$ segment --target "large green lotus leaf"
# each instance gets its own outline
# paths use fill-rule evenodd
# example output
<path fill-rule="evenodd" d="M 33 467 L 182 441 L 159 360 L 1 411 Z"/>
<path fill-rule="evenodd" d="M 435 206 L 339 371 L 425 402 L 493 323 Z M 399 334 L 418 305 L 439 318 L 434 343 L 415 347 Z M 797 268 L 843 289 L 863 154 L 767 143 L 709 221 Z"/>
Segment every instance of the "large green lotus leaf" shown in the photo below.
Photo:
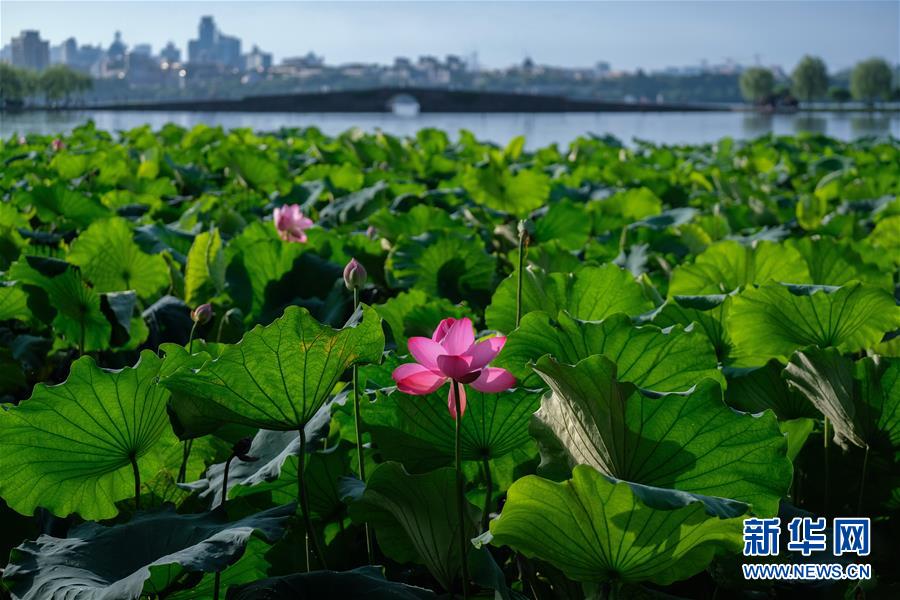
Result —
<path fill-rule="evenodd" d="M 369 224 L 375 228 L 380 236 L 392 241 L 396 241 L 402 236 L 411 237 L 436 230 L 458 228 L 465 230 L 464 224 L 458 222 L 454 222 L 448 213 L 440 208 L 421 204 L 417 204 L 404 213 L 391 209 L 385 208 L 370 216 L 368 220 Z"/>
<path fill-rule="evenodd" d="M 754 246 L 746 246 L 731 239 L 714 243 L 697 257 L 693 264 L 681 265 L 673 271 L 669 288 L 669 295 L 699 295 L 727 293 L 752 284 L 763 284 L 771 281 L 800 284 L 811 283 L 810 275 L 805 261 L 795 249 L 771 242 L 760 242 Z"/>
<path fill-rule="evenodd" d="M 540 171 L 523 169 L 513 173 L 509 168 L 500 168 L 496 165 L 491 164 L 485 167 L 470 167 L 463 176 L 463 185 L 476 203 L 519 217 L 525 217 L 529 213 L 545 204 L 550 194 L 550 178 Z"/>
<path fill-rule="evenodd" d="M 255 222 L 247 227 L 226 246 L 227 274 L 231 292 L 237 304 L 248 314 L 259 315 L 269 302 L 267 295 L 268 290 L 284 278 L 289 279 L 288 284 L 295 289 L 292 297 L 309 297 L 317 294 L 308 292 L 321 292 L 322 288 L 329 290 L 334 280 L 302 263 L 302 257 L 310 250 L 306 244 L 285 242 L 279 239 L 272 222 Z"/>
<path fill-rule="evenodd" d="M 501 515 L 490 524 L 493 544 L 508 546 L 528 556 L 541 559 L 560 569 L 572 580 L 586 582 L 618 581 L 631 582 L 651 581 L 662 586 L 689 577 L 703 570 L 718 552 L 740 551 L 742 523 L 741 517 L 723 519 L 707 515 L 703 504 L 665 490 L 653 490 L 656 496 L 671 496 L 672 509 L 652 508 L 639 498 L 628 483 L 614 483 L 588 465 L 581 465 L 574 468 L 572 480 L 556 483 L 531 475 L 516 481 L 509 490 Z"/>
<path fill-rule="evenodd" d="M 165 464 L 165 451 L 177 441 L 170 430 L 165 408 L 168 392 L 156 384 L 161 361 L 153 352 L 144 351 L 135 367 L 114 371 L 101 370 L 91 357 L 84 357 L 72 364 L 69 376 L 64 383 L 53 386 L 39 384 L 29 400 L 0 414 L 0 494 L 12 508 L 23 514 L 32 514 L 38 506 L 60 516 L 76 513 L 87 519 L 105 519 L 117 515 L 116 502 L 134 496 L 135 489 L 131 459 L 136 459 L 142 481 L 149 481 Z"/>
<path fill-rule="evenodd" d="M 784 376 L 791 387 L 795 389 L 828 418 L 833 427 L 835 442 L 845 448 L 852 444 L 862 448 L 869 446 L 883 449 L 900 448 L 900 360 L 870 357 L 855 363 L 833 348 L 820 349 L 812 348 L 794 353 L 785 370 Z"/>
<path fill-rule="evenodd" d="M 448 385 L 427 396 L 411 396 L 399 393 L 379 394 L 376 401 L 363 403 L 362 417 L 378 451 L 385 459 L 401 462 L 409 469 L 418 472 L 452 464 L 455 456 L 455 427 L 447 408 Z M 531 441 L 528 430 L 530 418 L 540 404 L 540 392 L 521 388 L 494 394 L 480 392 L 471 387 L 466 389 L 467 407 L 462 424 L 461 439 L 462 461 L 475 461 L 498 458 L 520 448 L 528 447 Z"/>
<path fill-rule="evenodd" d="M 50 187 L 41 186 L 34 188 L 28 199 L 31 205 L 36 209 L 38 218 L 45 223 L 53 222 L 58 217 L 62 217 L 80 227 L 87 227 L 92 223 L 110 216 L 111 212 L 96 199 L 82 191 L 70 190 L 63 183 L 58 183 Z"/>
<path fill-rule="evenodd" d="M 141 297 L 150 297 L 169 283 L 169 270 L 164 258 L 160 255 L 150 255 L 143 252 L 134 241 L 132 231 L 127 221 L 121 218 L 112 218 L 92 223 L 72 244 L 68 256 L 70 262 L 81 267 L 83 274 L 93 285 L 95 291 L 100 292 L 128 290 L 133 289 Z"/>
<path fill-rule="evenodd" d="M 774 357 L 785 363 L 794 351 L 805 346 L 834 347 L 844 352 L 855 352 L 872 346 L 880 341 L 885 333 L 900 327 L 900 310 L 891 294 L 881 289 L 856 282 L 837 288 L 813 287 L 794 287 L 775 284 L 748 289 L 734 299 L 727 321 L 728 330 L 734 343 L 733 357 L 737 366 L 750 366 L 761 365 Z"/>
<path fill-rule="evenodd" d="M 183 367 L 168 375 L 162 383 L 174 392 L 171 408 L 176 413 L 185 412 L 197 416 L 205 413 L 211 418 L 269 430 L 297 430 L 306 425 L 328 398 L 344 372 L 353 364 L 379 361 L 384 347 L 381 320 L 372 308 L 364 305 L 350 324 L 339 330 L 320 324 L 303 308 L 289 307 L 280 318 L 265 327 L 259 325 L 246 334 L 240 342 L 227 346 L 216 359 L 209 360 L 198 369 Z"/>
<path fill-rule="evenodd" d="M 385 268 L 388 284 L 394 288 L 417 288 L 432 296 L 445 297 L 455 302 L 483 294 L 493 287 L 496 261 L 494 257 L 486 253 L 483 244 L 478 237 L 455 232 L 442 231 L 427 233 L 416 237 L 401 240 L 392 250 L 385 264 Z"/>
<path fill-rule="evenodd" d="M 880 287 L 889 291 L 892 289 L 892 278 L 890 272 L 880 270 L 875 266 L 864 262 L 857 252 L 855 252 L 849 243 L 831 238 L 821 238 L 815 239 L 806 237 L 786 240 L 785 245 L 798 251 L 806 262 L 809 270 L 811 283 L 823 285 L 844 285 L 854 280 Z"/>
<path fill-rule="evenodd" d="M 223 250 L 223 244 L 218 230 L 200 233 L 194 240 L 187 256 L 185 271 L 185 302 L 192 307 L 205 303 L 214 296 L 223 291 L 225 287 L 225 254 Z"/>
<path fill-rule="evenodd" d="M 694 323 L 698 330 L 703 332 L 712 344 L 719 361 L 723 361 L 730 355 L 732 343 L 725 326 L 725 320 L 731 305 L 732 296 L 726 295 L 703 295 L 699 296 L 672 296 L 659 309 L 654 312 L 652 320 L 654 324 L 666 328 L 679 325 L 686 327 Z"/>
<path fill-rule="evenodd" d="M 21 288 L 13 283 L 3 281 L 0 285 L 0 321 L 15 319 L 22 320 L 26 320 L 30 317 L 31 313 L 27 306 L 28 296 Z"/>
<path fill-rule="evenodd" d="M 9 275 L 24 285 L 29 297 L 29 307 L 33 301 L 37 305 L 49 305 L 46 315 L 42 309 L 33 308 L 37 318 L 52 319 L 53 332 L 63 337 L 73 347 L 83 346 L 85 352 L 109 348 L 112 331 L 112 325 L 102 311 L 101 295 L 97 293 L 83 281 L 79 270 L 62 261 L 47 261 L 48 267 L 39 266 L 42 270 L 32 267 L 30 263 L 38 261 L 37 257 L 28 257 L 11 265 Z"/>
<path fill-rule="evenodd" d="M 244 430 L 235 439 L 254 433 L 254 428 L 233 424 L 241 418 L 235 411 L 229 411 L 203 396 L 197 396 L 183 390 L 173 390 L 168 401 L 167 409 L 174 432 L 181 440 L 193 439 L 215 433 L 220 435 L 223 430 L 236 428 Z M 227 345 L 199 343 L 195 339 L 193 354 L 187 348 L 178 344 L 168 343 L 161 344 L 159 348 L 164 357 L 159 376 L 160 381 L 164 386 L 167 379 L 179 371 L 190 372 L 200 368 L 207 362 L 219 356 Z"/>
<path fill-rule="evenodd" d="M 327 597 L 344 598 L 364 598 L 368 600 L 422 600 L 433 599 L 438 597 L 433 591 L 385 579 L 379 567 L 367 566 L 345 572 L 321 571 L 302 573 L 264 579 L 236 587 L 229 592 L 228 600 L 309 600 Z"/>
<path fill-rule="evenodd" d="M 424 564 L 443 587 L 450 590 L 461 569 L 461 558 L 459 544 L 458 497 L 455 490 L 455 471 L 451 468 L 441 468 L 422 475 L 410 475 L 398 462 L 381 463 L 369 476 L 362 494 L 350 504 L 350 514 L 355 523 L 367 523 L 374 529 L 379 548 L 390 558 L 400 563 L 413 562 Z M 467 538 L 473 537 L 477 531 L 476 524 L 481 511 L 466 501 L 465 509 Z"/>
<path fill-rule="evenodd" d="M 522 288 L 522 316 L 534 311 L 542 311 L 550 315 L 556 315 L 561 311 L 565 311 L 574 318 L 584 320 L 599 320 L 615 313 L 622 313 L 633 316 L 649 311 L 654 305 L 645 295 L 641 287 L 628 272 L 611 263 L 601 267 L 585 266 L 571 273 L 546 273 L 542 269 L 530 266 L 526 268 Z M 515 327 L 517 283 L 518 273 L 513 273 L 500 284 L 493 296 L 490 306 L 486 309 L 485 318 L 489 328 L 510 333 Z"/>
<path fill-rule="evenodd" d="M 474 318 L 474 314 L 463 306 L 454 304 L 445 298 L 431 296 L 419 289 L 413 289 L 401 293 L 382 304 L 372 306 L 389 327 L 395 343 L 397 354 L 407 354 L 407 342 L 409 337 L 417 336 L 430 337 L 441 320 L 448 317 L 460 318 L 468 316 Z"/>
<path fill-rule="evenodd" d="M 556 240 L 564 250 L 582 250 L 590 235 L 592 226 L 591 217 L 583 207 L 568 201 L 561 201 L 550 206 L 547 211 L 535 224 L 534 239 L 539 243 Z"/>
<path fill-rule="evenodd" d="M 616 381 L 616 365 L 602 356 L 592 356 L 574 365 L 563 365 L 546 356 L 534 366 L 552 391 L 544 396 L 540 410 L 535 415 L 534 434 L 545 447 L 545 459 L 553 457 L 553 451 L 560 452 L 570 465 L 587 464 L 612 477 L 649 486 L 672 488 L 695 494 L 735 499 L 752 505 L 756 514 L 773 515 L 777 513 L 779 500 L 789 489 L 793 467 L 786 457 L 786 442 L 771 411 L 757 416 L 735 412 L 723 403 L 719 384 L 705 379 L 689 392 L 647 395 L 631 384 Z"/>
<path fill-rule="evenodd" d="M 579 321 L 561 312 L 555 322 L 544 312 L 533 312 L 524 317 L 519 327 L 510 333 L 502 351 L 494 362 L 495 366 L 504 367 L 513 373 L 522 385 L 531 386 L 540 385 L 540 380 L 529 365 L 544 355 L 550 355 L 560 362 L 574 364 L 591 355 L 602 354 L 617 364 L 619 380 L 633 383 L 639 387 L 661 392 L 686 391 L 705 376 L 725 383 L 718 369 L 716 353 L 704 333 L 678 325 L 664 331 L 652 325 L 635 326 L 629 317 L 621 314 L 613 315 L 601 321 Z"/>
<path fill-rule="evenodd" d="M 761 367 L 739 368 L 726 367 L 723 372 L 727 380 L 725 399 L 727 404 L 741 411 L 754 413 L 771 409 L 781 421 L 806 417 L 817 417 L 818 413 L 812 404 L 796 391 L 790 388 L 782 376 L 784 365 L 773 359 Z"/>
<path fill-rule="evenodd" d="M 288 505 L 267 510 L 230 523 L 223 512 L 179 515 L 171 508 L 156 512 L 139 513 L 126 523 L 110 526 L 87 522 L 73 528 L 65 539 L 43 536 L 34 541 L 28 541 L 12 551 L 9 564 L 4 571 L 4 583 L 10 588 L 13 598 L 24 600 L 40 600 L 48 598 L 76 598 L 80 600 L 136 599 L 145 594 L 153 596 L 162 592 L 183 572 L 213 572 L 223 570 L 238 560 L 252 537 L 260 537 L 273 542 L 282 535 L 286 519 L 293 514 L 294 506 Z"/>

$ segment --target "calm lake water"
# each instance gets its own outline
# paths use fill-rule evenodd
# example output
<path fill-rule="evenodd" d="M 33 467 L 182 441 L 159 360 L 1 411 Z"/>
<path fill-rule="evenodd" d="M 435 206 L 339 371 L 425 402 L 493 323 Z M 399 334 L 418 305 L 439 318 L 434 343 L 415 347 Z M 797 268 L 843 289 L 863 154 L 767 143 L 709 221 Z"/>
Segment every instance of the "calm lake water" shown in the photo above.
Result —
<path fill-rule="evenodd" d="M 900 113 L 878 114 L 818 113 L 811 115 L 767 115 L 736 113 L 660 113 L 464 114 L 431 114 L 401 115 L 390 113 L 327 114 L 270 113 L 161 112 L 72 111 L 68 112 L 0 114 L 0 134 L 3 138 L 22 133 L 56 133 L 70 130 L 92 118 L 99 128 L 112 131 L 132 128 L 147 123 L 156 128 L 171 122 L 187 127 L 202 123 L 230 128 L 247 127 L 256 130 L 273 130 L 283 126 L 316 126 L 328 134 L 337 134 L 355 126 L 371 132 L 377 129 L 396 135 L 409 135 L 424 127 L 439 128 L 454 134 L 461 129 L 469 129 L 480 139 L 504 144 L 517 135 L 525 135 L 529 149 L 555 143 L 566 144 L 578 136 L 590 133 L 601 135 L 611 134 L 626 142 L 639 139 L 668 144 L 709 142 L 727 136 L 739 139 L 752 138 L 766 133 L 793 134 L 803 131 L 812 131 L 847 140 L 870 135 L 892 135 L 900 138 Z"/>

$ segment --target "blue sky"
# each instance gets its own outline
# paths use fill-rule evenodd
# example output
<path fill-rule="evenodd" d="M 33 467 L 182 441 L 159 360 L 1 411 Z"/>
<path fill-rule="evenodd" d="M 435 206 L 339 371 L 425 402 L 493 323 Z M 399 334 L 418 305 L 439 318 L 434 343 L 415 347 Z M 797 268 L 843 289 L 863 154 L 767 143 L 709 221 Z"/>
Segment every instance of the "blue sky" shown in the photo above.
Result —
<path fill-rule="evenodd" d="M 831 68 L 844 68 L 863 58 L 878 56 L 900 63 L 900 0 L 868 1 L 742 1 L 520 2 L 466 2 L 447 0 L 438 2 L 256 1 L 181 2 L 165 1 L 1 0 L 0 5 L 0 35 L 4 44 L 22 28 L 38 29 L 55 44 L 72 35 L 81 42 L 109 44 L 117 28 L 129 44 L 150 42 L 156 51 L 170 39 L 184 51 L 188 39 L 195 37 L 199 16 L 212 13 L 223 32 L 241 37 L 247 50 L 255 42 L 279 59 L 313 50 L 331 63 L 360 61 L 389 62 L 396 56 L 460 54 L 467 57 L 476 52 L 483 66 L 506 66 L 530 56 L 539 63 L 589 67 L 601 59 L 626 69 L 698 64 L 702 58 L 716 64 L 729 58 L 744 64 L 779 64 L 789 68 L 806 52 L 823 57 Z"/>

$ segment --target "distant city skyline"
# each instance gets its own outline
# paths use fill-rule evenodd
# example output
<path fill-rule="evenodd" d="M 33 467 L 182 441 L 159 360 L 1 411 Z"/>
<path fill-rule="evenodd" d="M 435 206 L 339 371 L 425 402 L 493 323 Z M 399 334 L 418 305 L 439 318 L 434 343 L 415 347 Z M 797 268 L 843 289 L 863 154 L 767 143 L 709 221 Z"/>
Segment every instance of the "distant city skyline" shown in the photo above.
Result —
<path fill-rule="evenodd" d="M 833 71 L 851 66 L 858 60 L 877 55 L 895 64 L 900 62 L 900 1 L 715 2 L 403 2 L 277 2 L 269 1 L 167 2 L 28 1 L 4 0 L 0 6 L 0 36 L 4 45 L 24 29 L 36 29 L 55 46 L 72 36 L 81 44 L 109 46 L 117 29 L 128 46 L 151 43 L 155 54 L 171 41 L 186 55 L 189 39 L 195 39 L 201 16 L 212 15 L 221 31 L 241 39 L 247 51 L 254 45 L 274 54 L 276 61 L 313 51 L 332 64 L 355 62 L 391 63 L 398 56 L 457 54 L 466 58 L 476 55 L 482 67 L 504 67 L 530 57 L 537 63 L 586 68 L 604 60 L 614 68 L 658 70 L 667 67 L 731 61 L 741 64 L 779 65 L 789 69 L 806 53 L 821 56 Z"/>

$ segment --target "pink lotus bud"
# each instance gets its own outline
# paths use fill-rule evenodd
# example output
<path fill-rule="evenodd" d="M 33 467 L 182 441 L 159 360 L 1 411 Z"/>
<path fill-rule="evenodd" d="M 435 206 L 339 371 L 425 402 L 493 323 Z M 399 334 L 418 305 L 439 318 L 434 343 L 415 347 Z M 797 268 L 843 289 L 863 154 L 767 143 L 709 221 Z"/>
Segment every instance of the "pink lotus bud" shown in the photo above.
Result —
<path fill-rule="evenodd" d="M 191 313 L 192 320 L 200 325 L 205 324 L 211 320 L 214 315 L 213 309 L 211 303 L 205 303 L 195 308 Z"/>
<path fill-rule="evenodd" d="M 57 138 L 56 138 L 51 142 L 51 146 L 53 150 L 57 152 L 62 150 L 65 148 L 65 144 L 61 139 Z"/>
<path fill-rule="evenodd" d="M 362 264 L 358 262 L 355 258 L 351 258 L 345 267 L 343 273 L 343 279 L 348 290 L 357 290 L 362 288 L 365 284 L 367 280 L 367 274 L 366 270 Z"/>
<path fill-rule="evenodd" d="M 18 141 L 19 145 L 27 145 L 27 138 L 23 135 L 24 136 L 19 136 Z"/>

